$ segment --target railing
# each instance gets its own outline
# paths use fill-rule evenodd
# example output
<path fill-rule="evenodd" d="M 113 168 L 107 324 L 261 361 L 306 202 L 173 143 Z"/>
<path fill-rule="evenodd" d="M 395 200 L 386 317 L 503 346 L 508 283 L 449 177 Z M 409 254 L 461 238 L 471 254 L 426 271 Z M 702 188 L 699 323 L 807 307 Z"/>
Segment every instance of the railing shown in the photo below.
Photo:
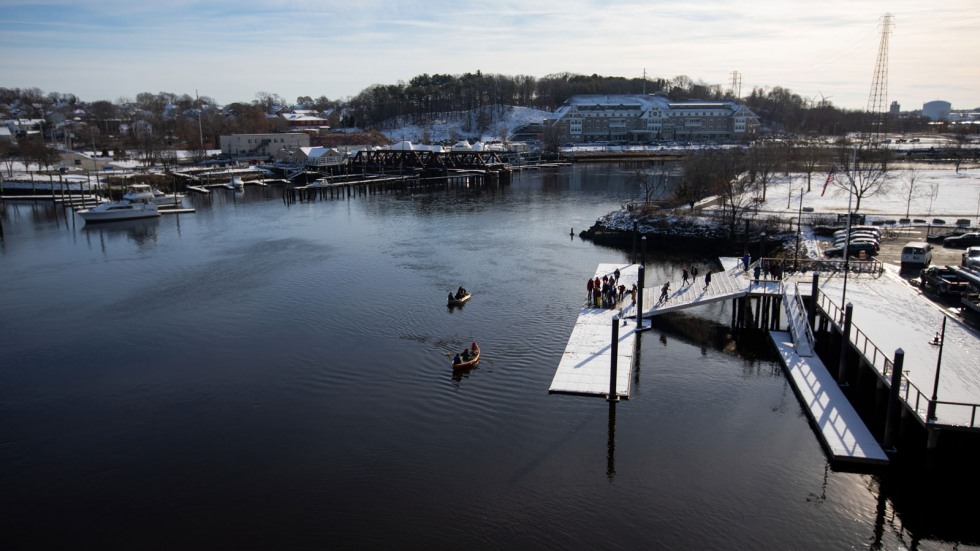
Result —
<path fill-rule="evenodd" d="M 892 370 L 894 366 L 892 358 L 871 341 L 872 340 L 852 322 L 851 327 L 853 335 L 847 335 L 848 340 L 863 356 L 865 360 L 869 362 L 885 386 L 890 387 Z M 927 410 L 930 400 L 929 396 L 908 379 L 903 372 L 900 379 L 899 395 L 909 407 L 920 414 Z M 841 309 L 825 294 L 820 292 L 818 301 L 819 305 L 838 328 L 843 332 L 843 317 Z M 980 404 L 951 402 L 936 400 L 937 411 L 939 405 L 971 408 L 969 428 L 977 428 L 976 414 Z"/>
<path fill-rule="evenodd" d="M 791 270 L 795 263 L 795 272 L 838 272 L 843 273 L 847 269 L 848 273 L 855 274 L 870 274 L 874 276 L 880 276 L 884 270 L 883 264 L 879 261 L 874 259 L 870 260 L 851 260 L 845 263 L 844 259 L 815 259 L 805 258 L 792 261 L 785 261 L 787 271 Z"/>
<path fill-rule="evenodd" d="M 812 356 L 815 339 L 808 322 L 806 313 L 802 298 L 799 293 L 798 283 L 794 283 L 794 295 L 791 297 L 785 284 L 781 284 L 781 292 L 783 296 L 783 303 L 790 325 L 790 330 L 796 349 L 797 355 L 807 357 Z"/>

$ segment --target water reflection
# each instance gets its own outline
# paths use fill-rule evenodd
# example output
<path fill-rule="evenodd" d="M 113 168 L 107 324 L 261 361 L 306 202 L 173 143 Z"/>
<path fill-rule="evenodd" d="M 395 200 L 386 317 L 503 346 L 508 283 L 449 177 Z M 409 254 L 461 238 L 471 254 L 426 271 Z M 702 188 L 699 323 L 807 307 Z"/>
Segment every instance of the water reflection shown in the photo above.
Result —
<path fill-rule="evenodd" d="M 85 224 L 81 229 L 82 233 L 90 238 L 96 237 L 102 240 L 111 240 L 121 237 L 125 237 L 138 245 L 143 246 L 157 242 L 160 217 L 153 218 L 108 222 L 96 224 Z"/>

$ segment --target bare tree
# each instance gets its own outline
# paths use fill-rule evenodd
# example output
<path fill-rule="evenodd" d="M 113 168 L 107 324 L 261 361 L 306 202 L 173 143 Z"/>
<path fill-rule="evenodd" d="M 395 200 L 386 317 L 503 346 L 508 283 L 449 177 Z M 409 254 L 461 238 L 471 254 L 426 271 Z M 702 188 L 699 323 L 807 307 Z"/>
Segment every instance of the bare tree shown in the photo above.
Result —
<path fill-rule="evenodd" d="M 783 162 L 785 157 L 782 145 L 772 142 L 766 142 L 750 148 L 748 156 L 748 176 L 751 182 L 757 185 L 761 192 L 761 200 L 766 201 L 767 185 L 774 177 L 779 167 Z"/>
<path fill-rule="evenodd" d="M 918 172 L 914 164 L 909 163 L 901 180 L 902 191 L 906 199 L 906 213 L 905 217 L 909 219 L 910 213 L 910 206 L 913 199 L 921 196 L 923 191 L 919 185 L 918 178 Z"/>
<path fill-rule="evenodd" d="M 738 153 L 733 151 L 719 155 L 714 161 L 713 176 L 714 188 L 724 201 L 723 219 L 727 223 L 730 233 L 734 233 L 737 227 L 754 203 L 754 195 L 758 190 L 758 185 L 749 175 L 744 173 L 745 162 Z"/>
<path fill-rule="evenodd" d="M 793 160 L 799 171 L 803 172 L 806 176 L 807 188 L 807 192 L 811 191 L 812 174 L 817 171 L 817 169 L 830 163 L 830 157 L 826 149 L 811 143 L 799 142 L 793 151 Z"/>
<path fill-rule="evenodd" d="M 851 193 L 856 200 L 854 211 L 859 211 L 863 199 L 877 194 L 886 191 L 888 186 L 888 161 L 890 157 L 890 152 L 876 145 L 865 143 L 853 145 L 842 139 L 835 150 L 835 159 L 837 168 L 841 176 L 833 180 L 834 185 L 840 190 L 847 193 Z"/>
<path fill-rule="evenodd" d="M 931 216 L 932 214 L 933 201 L 937 198 L 938 194 L 939 187 L 938 182 L 932 181 L 927 184 L 927 195 L 929 198 L 929 206 L 928 215 Z"/>
<path fill-rule="evenodd" d="M 152 125 L 148 122 L 144 120 L 139 120 L 134 123 L 132 127 L 133 138 L 140 159 L 144 166 L 148 167 L 154 163 L 158 155 L 159 147 L 159 141 L 154 134 Z"/>
<path fill-rule="evenodd" d="M 638 187 L 643 196 L 645 204 L 649 204 L 654 197 L 662 196 L 666 190 L 666 175 L 665 168 L 662 166 L 652 171 L 644 168 L 638 168 L 633 170 L 629 177 L 629 181 L 634 185 Z"/>
<path fill-rule="evenodd" d="M 709 194 L 716 194 L 723 204 L 723 220 L 728 226 L 730 232 L 734 232 L 737 226 L 753 203 L 753 194 L 756 190 L 756 185 L 749 174 L 745 174 L 746 162 L 740 150 L 703 150 L 686 157 L 684 164 L 684 175 L 675 193 L 677 197 L 693 207 L 694 203 Z"/>
<path fill-rule="evenodd" d="M 171 146 L 165 146 L 159 149 L 157 157 L 165 172 L 169 172 L 178 164 L 178 155 L 176 150 Z"/>
<path fill-rule="evenodd" d="M 9 140 L 0 140 L 0 160 L 6 165 L 8 177 L 13 176 L 12 168 L 17 156 L 17 147 Z"/>

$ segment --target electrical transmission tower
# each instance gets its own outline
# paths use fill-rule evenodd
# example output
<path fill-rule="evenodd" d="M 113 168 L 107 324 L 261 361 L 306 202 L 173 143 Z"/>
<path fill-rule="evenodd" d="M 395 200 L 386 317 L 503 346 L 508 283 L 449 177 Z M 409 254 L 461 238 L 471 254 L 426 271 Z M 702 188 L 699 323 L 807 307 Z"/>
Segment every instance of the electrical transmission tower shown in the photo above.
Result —
<path fill-rule="evenodd" d="M 872 143 L 878 142 L 881 134 L 885 131 L 888 79 L 888 44 L 893 22 L 893 16 L 889 12 L 882 17 L 880 42 L 871 90 L 868 101 L 866 115 L 868 138 Z"/>
<path fill-rule="evenodd" d="M 741 92 L 741 74 L 737 71 L 733 71 L 731 79 L 732 88 L 732 92 L 736 100 L 738 100 L 740 96 Z"/>

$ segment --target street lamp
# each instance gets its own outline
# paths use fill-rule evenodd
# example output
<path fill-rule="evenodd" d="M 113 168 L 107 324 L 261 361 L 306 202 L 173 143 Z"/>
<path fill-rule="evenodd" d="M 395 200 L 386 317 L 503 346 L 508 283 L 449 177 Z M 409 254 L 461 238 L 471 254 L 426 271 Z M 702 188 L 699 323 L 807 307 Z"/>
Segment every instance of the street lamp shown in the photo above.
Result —
<path fill-rule="evenodd" d="M 794 271 L 798 271 L 798 262 L 801 233 L 802 205 L 803 192 L 802 186 L 800 192 L 799 206 L 798 213 L 798 219 L 796 241 L 794 252 Z"/>

